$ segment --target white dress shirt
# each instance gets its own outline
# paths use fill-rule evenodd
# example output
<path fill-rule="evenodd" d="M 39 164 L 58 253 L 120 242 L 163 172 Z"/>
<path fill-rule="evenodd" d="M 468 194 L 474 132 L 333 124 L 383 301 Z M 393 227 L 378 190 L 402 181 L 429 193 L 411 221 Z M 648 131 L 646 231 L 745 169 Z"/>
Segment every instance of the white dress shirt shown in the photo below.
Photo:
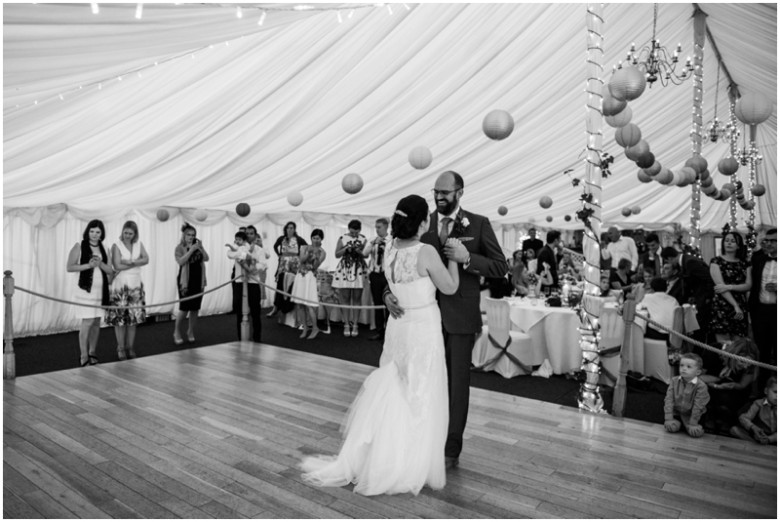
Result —
<path fill-rule="evenodd" d="M 606 246 L 611 256 L 611 266 L 616 269 L 621 258 L 625 258 L 629 259 L 631 263 L 631 270 L 636 271 L 638 264 L 638 254 L 636 245 L 633 239 L 629 237 L 622 236 L 615 242 L 611 242 Z"/>

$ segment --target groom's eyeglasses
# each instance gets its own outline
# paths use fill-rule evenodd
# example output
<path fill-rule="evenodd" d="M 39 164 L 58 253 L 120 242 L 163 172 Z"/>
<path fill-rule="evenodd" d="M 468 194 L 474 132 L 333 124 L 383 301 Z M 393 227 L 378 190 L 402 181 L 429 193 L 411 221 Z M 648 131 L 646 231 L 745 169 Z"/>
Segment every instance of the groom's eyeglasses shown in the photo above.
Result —
<path fill-rule="evenodd" d="M 444 190 L 432 189 L 431 191 L 434 195 L 435 196 L 448 196 L 456 192 L 461 189 L 448 190 Z"/>

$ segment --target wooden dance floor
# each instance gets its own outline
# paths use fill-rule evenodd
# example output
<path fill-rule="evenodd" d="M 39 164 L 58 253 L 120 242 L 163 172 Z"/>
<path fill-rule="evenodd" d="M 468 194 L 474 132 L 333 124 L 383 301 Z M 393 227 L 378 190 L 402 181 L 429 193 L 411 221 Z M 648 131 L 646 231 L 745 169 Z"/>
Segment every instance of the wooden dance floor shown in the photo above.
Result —
<path fill-rule="evenodd" d="M 709 435 L 697 440 L 682 434 L 667 434 L 660 425 L 585 413 L 569 408 L 473 388 L 467 438 L 459 469 L 450 473 L 444 491 L 423 490 L 420 495 L 364 497 L 351 492 L 351 487 L 322 489 L 304 484 L 296 467 L 302 455 L 339 450 L 341 418 L 371 367 L 268 345 L 232 343 L 115 363 L 24 377 L 4 382 L 3 513 L 6 518 L 593 518 L 777 518 L 777 448 Z"/>

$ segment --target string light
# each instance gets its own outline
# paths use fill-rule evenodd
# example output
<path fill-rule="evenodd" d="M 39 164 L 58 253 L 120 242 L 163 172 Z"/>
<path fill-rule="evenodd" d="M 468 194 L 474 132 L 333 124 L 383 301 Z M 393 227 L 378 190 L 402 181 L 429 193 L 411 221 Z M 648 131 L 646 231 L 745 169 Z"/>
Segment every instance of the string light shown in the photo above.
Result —
<path fill-rule="evenodd" d="M 340 11 L 337 11 L 337 15 L 338 23 L 341 24 L 343 20 L 342 21 L 342 16 Z"/>
<path fill-rule="evenodd" d="M 387 4 L 386 6 L 388 10 L 389 15 L 393 15 L 393 13 L 392 8 L 390 4 Z"/>

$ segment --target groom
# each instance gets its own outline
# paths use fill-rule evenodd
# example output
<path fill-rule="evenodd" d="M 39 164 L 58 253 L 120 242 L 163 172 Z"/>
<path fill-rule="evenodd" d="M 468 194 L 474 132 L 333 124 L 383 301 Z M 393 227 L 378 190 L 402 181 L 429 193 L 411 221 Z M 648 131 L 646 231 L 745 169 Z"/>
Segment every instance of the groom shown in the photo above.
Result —
<path fill-rule="evenodd" d="M 457 466 L 467 419 L 469 399 L 471 352 L 481 327 L 479 276 L 500 278 L 504 276 L 508 269 L 503 253 L 487 217 L 464 211 L 460 206 L 464 185 L 462 177 L 454 171 L 446 171 L 437 178 L 433 191 L 436 209 L 431 215 L 429 229 L 419 240 L 437 248 L 445 261 L 451 258 L 459 263 L 460 286 L 453 295 L 437 294 L 442 318 L 449 393 L 449 421 L 448 436 L 445 448 L 445 464 L 448 469 Z M 394 296 L 387 293 L 384 301 L 395 318 L 403 313 Z M 444 246 L 449 238 L 458 239 Z"/>

